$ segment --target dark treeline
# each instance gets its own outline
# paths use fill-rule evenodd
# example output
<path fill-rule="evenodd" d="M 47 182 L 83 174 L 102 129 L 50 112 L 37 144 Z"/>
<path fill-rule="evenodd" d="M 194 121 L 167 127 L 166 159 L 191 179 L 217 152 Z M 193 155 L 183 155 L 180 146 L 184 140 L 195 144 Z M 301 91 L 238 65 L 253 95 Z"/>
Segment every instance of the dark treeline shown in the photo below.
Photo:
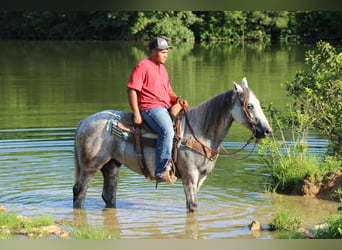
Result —
<path fill-rule="evenodd" d="M 107 11 L 71 12 L 41 11 L 0 11 L 0 39 L 71 40 L 145 40 L 157 35 L 162 35 L 173 40 L 193 40 L 197 41 L 214 40 L 241 41 L 279 41 L 302 40 L 311 41 L 326 40 L 341 41 L 342 12 L 338 11 L 214 11 L 145 11 L 129 11 L 111 12 Z"/>

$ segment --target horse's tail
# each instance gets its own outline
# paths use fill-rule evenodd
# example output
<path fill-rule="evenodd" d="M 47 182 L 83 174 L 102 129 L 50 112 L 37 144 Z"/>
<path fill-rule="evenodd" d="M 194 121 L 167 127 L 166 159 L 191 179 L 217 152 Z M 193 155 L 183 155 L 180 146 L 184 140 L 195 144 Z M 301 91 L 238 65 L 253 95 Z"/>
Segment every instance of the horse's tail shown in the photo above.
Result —
<path fill-rule="evenodd" d="M 76 146 L 75 148 L 75 183 L 77 182 L 80 174 L 80 168 L 78 156 L 76 149 Z"/>
<path fill-rule="evenodd" d="M 81 122 L 80 122 L 77 128 L 75 134 L 74 149 L 74 153 L 75 169 L 75 183 L 77 182 L 80 174 L 80 167 L 78 154 L 77 145 L 76 147 L 77 142 L 77 138 L 78 130 L 80 126 Z"/>

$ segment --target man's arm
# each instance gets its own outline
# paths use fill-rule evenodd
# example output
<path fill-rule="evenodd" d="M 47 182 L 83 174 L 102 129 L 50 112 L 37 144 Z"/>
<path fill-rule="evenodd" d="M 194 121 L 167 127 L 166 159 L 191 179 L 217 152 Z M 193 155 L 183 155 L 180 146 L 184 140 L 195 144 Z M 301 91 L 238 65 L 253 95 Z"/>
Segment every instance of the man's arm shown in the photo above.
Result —
<path fill-rule="evenodd" d="M 142 118 L 138 107 L 138 98 L 136 90 L 129 88 L 127 88 L 127 92 L 129 103 L 131 107 L 133 114 L 133 122 L 135 126 L 141 126 L 142 122 Z"/>
<path fill-rule="evenodd" d="M 177 96 L 173 91 L 171 91 L 168 93 L 171 99 L 171 102 L 174 104 L 178 103 L 177 102 L 178 97 Z"/>

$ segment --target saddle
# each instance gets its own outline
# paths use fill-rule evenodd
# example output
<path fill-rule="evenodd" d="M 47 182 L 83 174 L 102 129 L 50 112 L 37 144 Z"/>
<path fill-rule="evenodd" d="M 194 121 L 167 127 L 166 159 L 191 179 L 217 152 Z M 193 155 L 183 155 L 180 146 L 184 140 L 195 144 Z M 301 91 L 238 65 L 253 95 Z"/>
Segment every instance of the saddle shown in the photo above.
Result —
<path fill-rule="evenodd" d="M 135 127 L 133 123 L 133 113 L 129 112 L 131 113 L 128 113 L 122 114 L 120 119 L 118 123 L 117 124 L 118 128 L 122 130 L 123 131 L 130 133 L 135 133 L 135 132 L 138 128 L 139 127 Z M 139 128 L 141 132 L 142 135 L 147 138 L 152 138 L 156 139 L 157 137 L 157 136 L 153 130 L 147 125 L 144 122 L 140 128 Z"/>
<path fill-rule="evenodd" d="M 133 123 L 133 113 L 119 111 L 114 113 L 108 125 L 107 130 L 113 134 L 121 138 L 134 144 L 136 155 L 141 171 L 146 178 L 150 180 L 154 180 L 154 175 L 151 174 L 145 163 L 143 151 L 143 147 L 155 147 L 158 136 L 150 127 L 144 124 L 140 127 L 135 127 Z M 177 172 L 177 157 L 179 145 L 182 145 L 204 156 L 211 161 L 215 161 L 219 155 L 219 152 L 206 146 L 196 137 L 194 132 L 191 127 L 187 118 L 186 112 L 183 112 L 185 119 L 187 125 L 191 131 L 192 136 L 186 138 L 182 138 L 181 131 L 181 120 L 182 118 L 180 114 L 183 110 L 182 106 L 176 103 L 169 111 L 173 119 L 173 123 L 175 132 L 173 143 L 172 156 L 169 163 L 167 165 L 167 170 L 170 183 L 174 183 L 175 179 L 180 176 Z"/>
<path fill-rule="evenodd" d="M 117 125 L 120 129 L 124 131 L 129 133 L 133 133 L 136 131 L 137 127 L 134 126 L 133 121 L 133 113 L 124 113 L 126 114 L 122 114 L 118 124 Z M 158 138 L 154 131 L 147 125 L 143 123 L 141 127 L 140 126 L 141 134 L 146 138 Z M 171 107 L 169 111 L 175 125 L 176 118 L 177 118 L 179 114 L 183 109 L 181 105 L 178 103 Z"/>
<path fill-rule="evenodd" d="M 149 126 L 143 123 L 142 126 L 138 127 L 134 126 L 133 121 L 133 113 L 122 113 L 116 119 L 112 119 L 113 121 L 111 132 L 114 134 L 123 136 L 122 135 L 126 133 L 125 140 L 132 142 L 135 146 L 135 150 L 138 163 L 143 174 L 147 179 L 152 180 L 154 179 L 154 174 L 151 174 L 145 162 L 143 151 L 144 146 L 152 147 L 156 147 L 156 140 L 158 136 Z M 169 111 L 172 117 L 175 131 L 175 135 L 173 143 L 172 157 L 166 167 L 167 178 L 169 183 L 174 183 L 177 178 L 176 164 L 177 160 L 177 154 L 180 138 L 180 120 L 177 115 L 182 111 L 181 105 L 175 104 Z M 115 127 L 116 127 L 122 132 L 117 131 Z"/>

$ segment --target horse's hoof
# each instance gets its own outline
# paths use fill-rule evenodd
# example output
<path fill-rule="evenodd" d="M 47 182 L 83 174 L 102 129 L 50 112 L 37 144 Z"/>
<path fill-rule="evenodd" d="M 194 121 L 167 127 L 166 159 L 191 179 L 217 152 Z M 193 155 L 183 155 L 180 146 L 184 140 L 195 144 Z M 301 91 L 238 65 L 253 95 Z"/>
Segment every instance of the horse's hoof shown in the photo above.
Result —
<path fill-rule="evenodd" d="M 80 202 L 75 201 L 73 204 L 73 208 L 76 209 L 82 209 L 82 203 Z"/>

